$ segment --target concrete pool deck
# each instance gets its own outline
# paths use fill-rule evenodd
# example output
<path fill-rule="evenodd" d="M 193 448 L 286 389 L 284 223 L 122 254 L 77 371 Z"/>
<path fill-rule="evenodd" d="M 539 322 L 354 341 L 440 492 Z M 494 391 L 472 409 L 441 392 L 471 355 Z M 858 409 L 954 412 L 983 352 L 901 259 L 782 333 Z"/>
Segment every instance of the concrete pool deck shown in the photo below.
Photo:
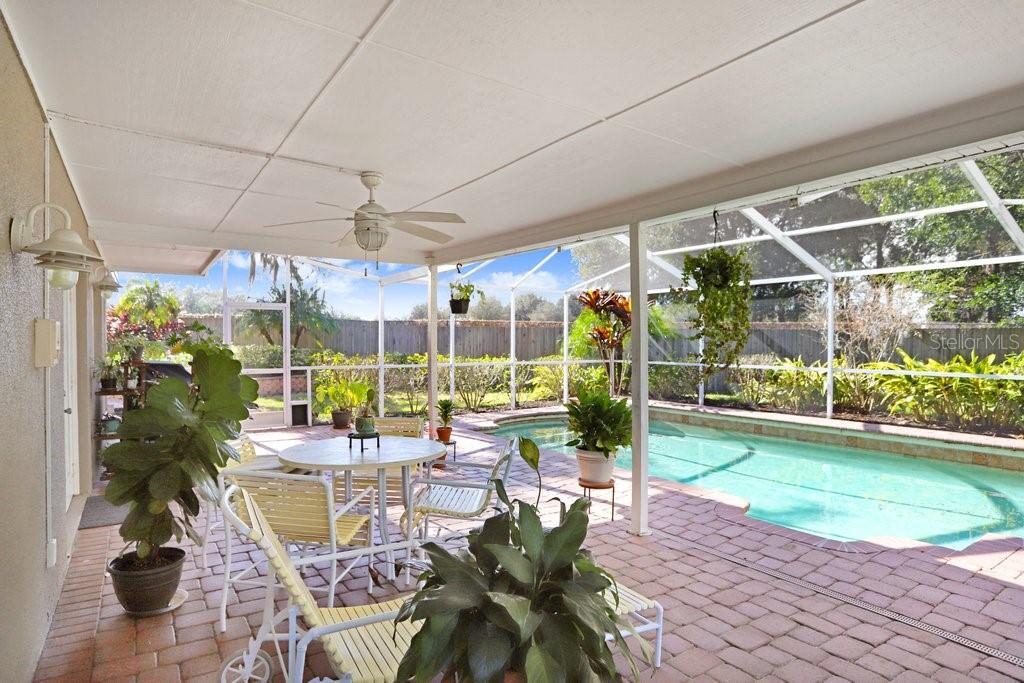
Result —
<path fill-rule="evenodd" d="M 1024 547 L 1020 539 L 985 539 L 960 552 L 936 546 L 878 547 L 870 552 L 848 552 L 815 544 L 815 537 L 795 537 L 776 525 L 744 517 L 736 499 L 651 477 L 651 536 L 637 537 L 629 534 L 630 472 L 617 469 L 617 511 L 615 523 L 608 520 L 609 492 L 596 492 L 587 545 L 618 580 L 660 601 L 665 608 L 665 660 L 654 681 L 885 681 L 1024 680 L 1024 668 L 1006 659 L 1024 656 Z M 209 572 L 196 568 L 197 549 L 190 545 L 183 585 L 190 593 L 188 602 L 173 614 L 135 620 L 123 614 L 103 573 L 104 564 L 122 545 L 115 526 L 79 531 L 68 577 L 36 676 L 37 680 L 215 680 L 221 660 L 238 650 L 260 622 L 262 588 L 244 590 L 229 598 L 227 634 L 214 633 L 220 584 L 220 559 L 212 552 Z M 574 460 L 547 450 L 542 457 L 544 513 L 549 523 L 558 512 L 552 496 L 579 497 Z M 471 430 L 468 420 L 455 424 L 460 460 L 485 461 L 493 456 L 495 437 Z M 329 427 L 311 427 L 253 433 L 258 443 L 276 450 L 307 440 L 337 436 Z M 387 599 L 397 593 L 389 584 L 368 599 L 360 571 L 345 583 L 341 604 Z M 536 478 L 521 462 L 513 469 L 511 494 L 532 499 Z M 329 674 L 324 656 L 318 649 L 311 660 L 311 673 Z M 235 561 L 258 554 L 252 546 L 236 548 Z M 947 635 L 962 638 L 976 648 L 951 640 Z"/>

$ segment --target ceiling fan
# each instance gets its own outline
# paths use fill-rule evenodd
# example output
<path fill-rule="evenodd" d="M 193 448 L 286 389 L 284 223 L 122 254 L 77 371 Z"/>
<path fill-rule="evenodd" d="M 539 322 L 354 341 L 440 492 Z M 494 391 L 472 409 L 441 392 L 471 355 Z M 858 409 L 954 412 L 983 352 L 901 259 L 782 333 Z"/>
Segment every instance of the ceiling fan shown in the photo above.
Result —
<path fill-rule="evenodd" d="M 391 228 L 442 245 L 452 240 L 452 236 L 412 221 L 455 223 L 464 223 L 464 219 L 454 213 L 422 211 L 389 212 L 374 200 L 374 190 L 383 183 L 383 174 L 373 171 L 365 171 L 360 174 L 361 183 L 369 190 L 369 201 L 355 209 L 352 216 L 289 222 L 269 225 L 264 227 L 276 227 L 342 220 L 353 221 L 353 227 L 333 243 L 338 246 L 356 244 L 366 252 L 379 252 L 386 244 Z M 333 204 L 326 205 L 344 208 Z"/>

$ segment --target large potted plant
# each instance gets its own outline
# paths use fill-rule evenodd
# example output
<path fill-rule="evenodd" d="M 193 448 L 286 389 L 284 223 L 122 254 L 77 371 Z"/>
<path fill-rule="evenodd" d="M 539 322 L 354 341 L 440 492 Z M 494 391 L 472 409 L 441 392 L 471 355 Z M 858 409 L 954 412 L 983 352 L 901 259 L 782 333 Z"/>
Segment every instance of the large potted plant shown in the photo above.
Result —
<path fill-rule="evenodd" d="M 581 547 L 587 536 L 589 501 L 579 498 L 568 509 L 562 502 L 559 524 L 547 531 L 542 526 L 537 506 L 518 500 L 510 501 L 500 480 L 495 487 L 505 510 L 487 519 L 480 528 L 468 533 L 468 549 L 455 556 L 433 542 L 421 546 L 432 562 L 419 577 L 420 589 L 406 601 L 396 617 L 396 624 L 406 620 L 423 621 L 401 662 L 395 680 L 425 683 L 440 675 L 448 682 L 507 683 L 526 681 L 620 681 L 607 633 L 612 635 L 635 680 L 640 680 L 637 665 L 620 632 L 633 628 L 609 606 L 608 591 L 618 600 L 618 589 L 612 577 Z M 532 440 L 520 439 L 520 455 L 538 473 L 539 452 Z M 646 641 L 638 639 L 647 657 Z"/>
<path fill-rule="evenodd" d="M 450 283 L 450 309 L 453 314 L 464 314 L 468 313 L 471 298 L 475 294 L 479 295 L 482 300 L 485 294 L 473 284 L 459 280 L 455 280 Z"/>
<path fill-rule="evenodd" d="M 617 448 L 631 444 L 632 414 L 625 399 L 612 399 L 605 391 L 582 392 L 577 399 L 565 404 L 568 414 L 568 429 L 575 437 L 565 445 L 575 447 L 580 471 L 580 478 L 588 482 L 606 483 L 612 478 Z"/>
<path fill-rule="evenodd" d="M 367 391 L 360 410 L 360 415 L 355 418 L 355 428 L 358 433 L 363 434 L 371 434 L 375 431 L 375 427 L 373 415 L 373 405 L 377 396 L 376 391 L 373 387 L 367 386 Z"/>
<path fill-rule="evenodd" d="M 186 551 L 165 545 L 173 538 L 180 542 L 186 534 L 196 543 L 203 541 L 193 528 L 193 521 L 200 509 L 198 494 L 212 501 L 217 499 L 216 474 L 229 460 L 240 456 L 227 442 L 240 436 L 240 422 L 250 415 L 246 404 L 255 401 L 259 390 L 255 379 L 241 375 L 242 368 L 229 349 L 212 342 L 189 343 L 185 349 L 192 357 L 192 384 L 187 384 L 180 379 L 166 378 L 148 390 L 145 407 L 126 412 L 117 433 L 120 440 L 103 451 L 104 464 L 113 472 L 104 496 L 113 505 L 127 505 L 130 509 L 118 532 L 132 550 L 121 554 L 108 564 L 116 596 L 129 613 L 147 613 L 166 608 L 177 590 Z"/>
<path fill-rule="evenodd" d="M 438 418 L 441 422 L 441 426 L 437 427 L 437 439 L 443 443 L 448 443 L 451 438 L 452 429 L 451 425 L 454 411 L 454 402 L 449 399 L 440 399 L 437 403 Z"/>
<path fill-rule="evenodd" d="M 318 385 L 315 392 L 317 401 L 326 407 L 331 409 L 332 420 L 334 429 L 348 429 L 352 420 L 352 411 L 364 402 L 370 388 L 368 384 L 339 378 L 335 381 Z"/>

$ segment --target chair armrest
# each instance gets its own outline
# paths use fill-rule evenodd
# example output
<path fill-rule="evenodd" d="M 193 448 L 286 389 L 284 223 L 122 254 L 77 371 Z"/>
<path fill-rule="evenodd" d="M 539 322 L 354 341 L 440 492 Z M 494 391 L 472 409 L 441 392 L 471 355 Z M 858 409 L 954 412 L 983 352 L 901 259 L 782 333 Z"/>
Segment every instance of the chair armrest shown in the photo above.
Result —
<path fill-rule="evenodd" d="M 375 489 L 372 487 L 367 487 L 357 494 L 353 495 L 347 503 L 336 511 L 334 517 L 336 519 L 348 512 L 358 503 L 369 497 L 371 513 L 372 514 L 375 501 Z"/>
<path fill-rule="evenodd" d="M 422 484 L 438 486 L 445 486 L 457 488 L 466 488 L 486 490 L 492 486 L 488 483 L 482 483 L 458 480 L 417 479 L 412 482 L 414 484 Z"/>
<path fill-rule="evenodd" d="M 363 626 L 386 621 L 391 621 L 397 616 L 398 611 L 384 613 L 314 628 L 307 631 L 299 641 L 296 650 L 296 660 L 293 673 L 292 681 L 301 681 L 304 674 L 306 654 L 309 645 L 314 639 L 318 639 L 324 636 Z"/>

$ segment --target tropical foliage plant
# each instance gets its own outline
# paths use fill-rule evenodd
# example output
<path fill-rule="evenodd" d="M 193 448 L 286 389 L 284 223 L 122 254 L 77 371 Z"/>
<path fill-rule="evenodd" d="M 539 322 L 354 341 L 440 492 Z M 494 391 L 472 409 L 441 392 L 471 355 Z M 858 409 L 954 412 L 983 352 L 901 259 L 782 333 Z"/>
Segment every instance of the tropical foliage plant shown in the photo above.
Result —
<path fill-rule="evenodd" d="M 103 451 L 103 461 L 113 473 L 105 492 L 106 499 L 113 505 L 129 505 L 129 511 L 119 531 L 123 539 L 134 548 L 143 568 L 157 561 L 159 548 L 174 538 L 180 541 L 185 534 L 197 542 L 201 542 L 192 525 L 200 507 L 197 491 L 209 500 L 217 500 L 217 472 L 231 459 L 238 459 L 238 454 L 228 441 L 239 437 L 241 421 L 249 417 L 247 405 L 257 398 L 257 381 L 241 374 L 241 365 L 228 349 L 213 342 L 202 341 L 186 344 L 184 350 L 191 356 L 192 383 L 188 384 L 178 379 L 166 378 L 148 390 L 145 407 L 126 412 L 117 433 L 120 440 Z"/>
<path fill-rule="evenodd" d="M 690 319 L 694 332 L 691 338 L 703 342 L 700 358 L 704 378 L 735 365 L 750 335 L 752 289 L 750 285 L 752 267 L 744 249 L 731 253 L 723 247 L 713 247 L 695 255 L 686 254 L 683 270 L 683 283 L 693 282 L 693 287 L 671 288 L 672 296 L 692 306 L 694 311 Z"/>
<path fill-rule="evenodd" d="M 494 482 L 505 509 L 468 534 L 468 549 L 454 555 L 435 543 L 422 546 L 432 564 L 419 576 L 421 589 L 405 602 L 395 621 L 423 621 L 399 667 L 396 680 L 432 681 L 440 674 L 476 683 L 501 683 L 506 672 L 517 672 L 530 682 L 556 681 L 621 680 L 605 634 L 612 634 L 636 681 L 640 674 L 620 631 L 632 627 L 609 606 L 608 593 L 617 605 L 618 590 L 614 580 L 582 547 L 587 535 L 589 502 L 581 498 L 568 507 L 560 502 L 559 525 L 545 531 L 537 507 L 520 500 L 509 500 L 501 481 Z M 533 441 L 520 439 L 520 455 L 539 474 L 539 453 Z"/>
<path fill-rule="evenodd" d="M 300 282 L 292 284 L 290 301 L 291 315 L 291 345 L 297 348 L 304 334 L 328 335 L 337 330 L 338 322 L 331 308 L 326 302 L 326 292 L 314 287 L 307 287 Z M 283 331 L 283 312 L 274 310 L 246 309 L 240 318 L 239 323 L 242 328 L 258 334 L 269 345 L 279 344 Z M 276 286 L 271 287 L 267 301 L 273 303 L 284 303 L 286 299 L 285 288 Z"/>
<path fill-rule="evenodd" d="M 482 299 L 485 298 L 484 292 L 471 283 L 460 280 L 454 280 L 449 284 L 450 290 L 450 298 L 454 300 L 470 300 L 475 293 Z"/>
<path fill-rule="evenodd" d="M 625 399 L 614 399 L 604 392 L 582 393 L 578 398 L 565 404 L 568 414 L 568 429 L 575 437 L 565 445 L 583 450 L 602 453 L 607 457 L 620 447 L 631 444 L 632 436 L 632 414 Z"/>
<path fill-rule="evenodd" d="M 339 378 L 332 382 L 316 385 L 315 393 L 317 405 L 323 409 L 340 410 L 351 410 L 361 405 L 365 401 L 371 386 L 365 383 Z"/>
<path fill-rule="evenodd" d="M 880 386 L 887 399 L 890 413 L 924 423 L 940 423 L 959 428 L 1001 428 L 1024 425 L 1024 387 L 1020 381 L 988 379 L 980 376 L 997 374 L 1010 375 L 1024 375 L 1024 354 L 1012 355 L 997 363 L 995 355 L 980 356 L 973 352 L 969 358 L 957 354 L 946 363 L 933 359 L 921 362 L 900 349 L 901 363 L 875 363 L 870 366 L 877 369 L 957 373 L 980 375 L 977 379 L 970 377 L 939 377 L 915 375 L 886 375 L 879 378 Z"/>

